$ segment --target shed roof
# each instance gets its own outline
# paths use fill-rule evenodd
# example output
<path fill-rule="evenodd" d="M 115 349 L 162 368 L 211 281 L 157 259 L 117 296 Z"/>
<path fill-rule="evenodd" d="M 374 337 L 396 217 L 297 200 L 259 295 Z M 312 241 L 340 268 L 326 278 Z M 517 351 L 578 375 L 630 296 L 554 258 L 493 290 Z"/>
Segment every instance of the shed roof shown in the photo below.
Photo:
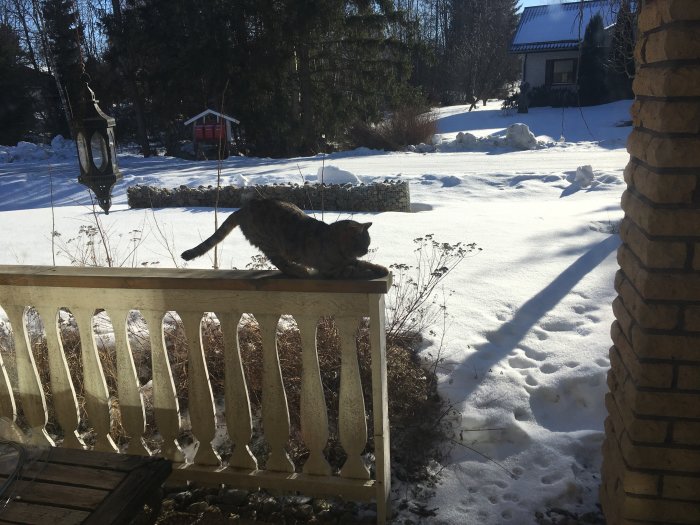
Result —
<path fill-rule="evenodd" d="M 609 0 L 589 0 L 582 2 L 572 2 L 526 7 L 521 16 L 519 24 L 510 47 L 510 53 L 522 53 L 538 51 L 547 51 L 577 49 L 580 42 L 583 38 L 587 25 L 596 14 L 601 14 L 605 28 L 615 23 L 615 9 L 611 9 L 611 4 Z"/>
<path fill-rule="evenodd" d="M 184 125 L 188 125 L 205 116 L 211 114 L 237 124 L 240 124 L 240 121 L 239 121 L 233 117 L 226 115 L 216 111 L 210 109 L 206 109 L 206 110 L 184 122 Z"/>

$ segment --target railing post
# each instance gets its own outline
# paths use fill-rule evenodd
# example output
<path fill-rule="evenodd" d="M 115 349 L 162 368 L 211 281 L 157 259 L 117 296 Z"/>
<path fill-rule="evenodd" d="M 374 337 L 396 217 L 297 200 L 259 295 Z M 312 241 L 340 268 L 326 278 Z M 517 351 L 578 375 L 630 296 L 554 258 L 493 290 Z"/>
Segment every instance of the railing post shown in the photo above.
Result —
<path fill-rule="evenodd" d="M 77 432 L 80 420 L 78 404 L 73 383 L 71 378 L 58 327 L 58 307 L 46 305 L 38 305 L 36 310 L 43 321 L 47 344 L 47 355 L 49 364 L 52 398 L 57 420 L 64 432 L 63 446 L 68 448 L 83 449 L 87 446 Z"/>
<path fill-rule="evenodd" d="M 130 344 L 128 337 L 127 324 L 130 309 L 124 308 L 119 308 L 108 311 L 114 331 L 117 369 L 117 387 L 122 424 L 127 434 L 130 438 L 128 449 L 128 454 L 150 455 L 150 451 L 145 446 L 142 437 L 145 431 L 145 410 Z"/>
<path fill-rule="evenodd" d="M 301 432 L 305 443 L 309 450 L 309 457 L 303 467 L 303 473 L 330 476 L 331 468 L 323 453 L 329 437 L 327 409 L 321 380 L 316 342 L 316 337 L 318 318 L 301 315 L 295 318 L 299 329 L 302 343 L 302 368 L 300 408 Z"/>
<path fill-rule="evenodd" d="M 390 465 L 390 443 L 388 403 L 386 345 L 385 306 L 384 295 L 376 294 L 369 295 L 371 361 L 372 371 L 372 392 L 374 427 L 374 439 L 376 470 L 376 495 L 378 519 L 378 524 L 385 524 L 391 515 L 390 500 L 391 470 Z"/>
<path fill-rule="evenodd" d="M 290 428 L 290 422 L 285 389 L 284 388 L 277 349 L 276 333 L 280 315 L 259 314 L 254 316 L 259 324 L 262 339 L 263 365 L 263 373 L 262 412 L 264 436 L 270 447 L 270 454 L 266 464 L 266 468 L 273 471 L 294 472 L 294 466 L 285 449 L 289 440 Z"/>
<path fill-rule="evenodd" d="M 111 427 L 110 406 L 110 400 L 107 386 L 95 341 L 93 327 L 94 309 L 78 307 L 71 310 L 76 319 L 80 336 L 82 363 L 84 375 L 84 390 L 88 419 L 96 433 L 95 450 L 106 451 L 119 451 L 110 434 Z"/>
<path fill-rule="evenodd" d="M 367 428 L 365 407 L 359 368 L 356 339 L 358 326 L 358 318 L 341 317 L 336 319 L 336 325 L 339 331 L 341 350 L 341 367 L 339 405 L 339 435 L 340 441 L 347 455 L 347 459 L 339 472 L 342 477 L 361 479 L 369 479 L 369 471 L 362 459 L 361 455 L 367 443 Z"/>
<path fill-rule="evenodd" d="M 241 358 L 238 336 L 238 327 L 241 317 L 241 313 L 237 311 L 232 314 L 221 312 L 216 314 L 221 324 L 224 340 L 225 384 L 226 426 L 234 447 L 229 463 L 230 467 L 255 470 L 258 468 L 257 461 L 249 448 L 249 444 L 252 438 L 252 419 L 248 391 Z"/>
<path fill-rule="evenodd" d="M 185 311 L 179 313 L 184 325 L 188 348 L 188 411 L 194 437 L 198 440 L 199 444 L 193 462 L 202 465 L 219 465 L 222 461 L 211 445 L 215 435 L 215 411 L 212 391 L 205 359 L 201 335 L 202 313 L 198 312 Z"/>
<path fill-rule="evenodd" d="M 23 409 L 32 432 L 31 443 L 35 445 L 45 445 L 56 446 L 49 436 L 45 428 L 48 418 L 46 402 L 42 387 L 31 350 L 26 325 L 25 306 L 11 305 L 5 308 L 14 333 L 15 352 L 19 391 Z"/>
<path fill-rule="evenodd" d="M 163 334 L 163 320 L 165 311 L 143 310 L 141 312 L 145 319 L 148 327 L 151 350 L 153 397 L 153 405 L 156 424 L 163 439 L 161 454 L 172 461 L 178 463 L 184 462 L 184 456 L 177 440 L 180 428 L 180 412 L 169 361 L 166 352 Z"/>

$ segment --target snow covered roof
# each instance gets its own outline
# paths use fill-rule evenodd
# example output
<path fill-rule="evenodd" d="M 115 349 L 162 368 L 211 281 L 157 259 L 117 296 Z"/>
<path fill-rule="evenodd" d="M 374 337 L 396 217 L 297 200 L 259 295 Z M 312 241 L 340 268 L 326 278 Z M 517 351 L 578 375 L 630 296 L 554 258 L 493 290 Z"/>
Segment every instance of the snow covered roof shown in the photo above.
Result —
<path fill-rule="evenodd" d="M 583 38 L 587 25 L 596 14 L 601 14 L 605 28 L 615 23 L 615 13 L 609 0 L 588 0 L 590 1 L 562 3 L 527 7 L 523 11 L 519 24 L 510 47 L 510 53 L 517 53 L 577 49 L 580 42 Z"/>
<path fill-rule="evenodd" d="M 234 118 L 218 112 L 210 109 L 206 109 L 206 110 L 184 122 L 184 125 L 188 125 L 205 116 L 206 115 L 211 114 L 229 121 L 236 124 L 240 124 L 240 121 Z"/>

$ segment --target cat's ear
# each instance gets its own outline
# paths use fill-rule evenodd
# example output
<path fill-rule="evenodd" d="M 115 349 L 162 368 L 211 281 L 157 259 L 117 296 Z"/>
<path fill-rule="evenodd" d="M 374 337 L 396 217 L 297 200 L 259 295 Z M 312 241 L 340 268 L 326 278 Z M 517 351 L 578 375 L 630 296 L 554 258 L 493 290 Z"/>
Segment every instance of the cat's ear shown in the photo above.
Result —
<path fill-rule="evenodd" d="M 362 223 L 362 225 L 363 231 L 367 231 L 372 224 L 372 222 L 367 222 L 369 223 Z"/>

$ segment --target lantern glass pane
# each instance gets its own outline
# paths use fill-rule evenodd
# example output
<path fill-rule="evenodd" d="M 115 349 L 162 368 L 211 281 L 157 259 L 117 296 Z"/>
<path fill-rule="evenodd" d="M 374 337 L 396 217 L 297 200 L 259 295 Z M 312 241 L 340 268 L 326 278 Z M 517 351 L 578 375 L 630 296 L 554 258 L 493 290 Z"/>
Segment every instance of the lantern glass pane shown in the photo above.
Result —
<path fill-rule="evenodd" d="M 108 138 L 108 145 L 109 151 L 111 155 L 111 159 L 113 166 L 116 166 L 116 144 L 113 129 L 109 128 L 107 132 Z"/>
<path fill-rule="evenodd" d="M 79 157 L 79 160 L 81 167 L 85 173 L 89 173 L 90 163 L 88 151 L 86 139 L 83 133 L 79 132 L 76 140 Z"/>
<path fill-rule="evenodd" d="M 102 171 L 106 167 L 108 160 L 107 146 L 103 137 L 98 133 L 96 132 L 92 135 L 90 144 L 92 153 L 93 162 L 97 168 Z"/>

